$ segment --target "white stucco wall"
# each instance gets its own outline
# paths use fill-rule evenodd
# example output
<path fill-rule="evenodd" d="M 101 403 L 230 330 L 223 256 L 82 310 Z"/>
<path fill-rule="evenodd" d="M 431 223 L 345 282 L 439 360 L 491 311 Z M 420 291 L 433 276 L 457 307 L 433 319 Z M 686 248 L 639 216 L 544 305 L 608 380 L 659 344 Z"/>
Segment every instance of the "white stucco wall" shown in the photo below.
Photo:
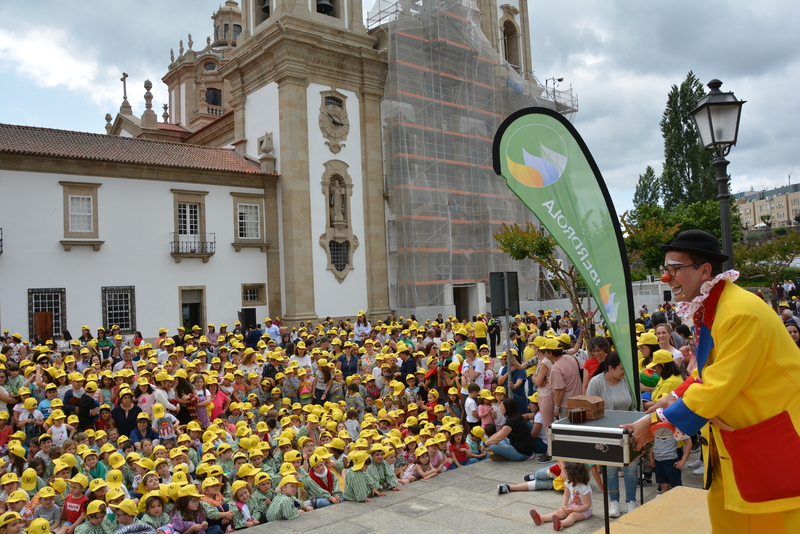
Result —
<path fill-rule="evenodd" d="M 355 92 L 336 89 L 346 97 L 346 107 L 350 129 L 343 148 L 336 154 L 330 151 L 318 125 L 321 101 L 320 92 L 332 90 L 330 86 L 311 83 L 307 89 L 309 132 L 309 158 L 313 265 L 316 313 L 321 318 L 328 316 L 354 316 L 358 311 L 367 309 L 367 288 L 363 206 L 362 167 L 359 102 Z M 326 230 L 326 210 L 327 196 L 322 193 L 321 183 L 325 162 L 334 159 L 343 161 L 348 164 L 348 172 L 353 182 L 350 211 L 353 231 L 360 244 L 353 254 L 353 268 L 341 284 L 327 267 L 326 251 L 319 243 L 319 238 Z"/>
<path fill-rule="evenodd" d="M 206 322 L 233 324 L 242 306 L 242 284 L 267 283 L 266 255 L 256 248 L 243 248 L 238 254 L 231 245 L 234 238 L 234 205 L 231 192 L 262 193 L 257 189 L 98 177 L 0 171 L 0 192 L 20 202 L 7 202 L 0 211 L 0 226 L 4 233 L 4 252 L 0 258 L 0 328 L 28 335 L 28 288 L 66 288 L 67 327 L 74 336 L 79 335 L 81 325 L 88 324 L 95 330 L 102 323 L 101 286 L 135 286 L 136 326 L 146 338 L 156 337 L 158 328 L 164 327 L 174 333 L 181 320 L 178 286 L 205 286 Z M 174 201 L 171 189 L 205 191 L 206 231 L 216 233 L 216 252 L 206 264 L 199 259 L 185 259 L 176 264 L 170 253 L 171 234 L 174 230 Z M 99 252 L 83 246 L 65 252 L 59 241 L 63 240 L 63 188 L 58 181 L 102 183 L 98 190 L 98 221 L 99 239 L 105 241 Z M 256 315 L 259 319 L 270 314 L 267 306 L 257 306 Z M 26 200 L 35 200 L 35 212 Z"/>
<path fill-rule="evenodd" d="M 257 160 L 259 156 L 258 147 L 258 139 L 268 132 L 273 133 L 273 144 L 275 148 L 273 153 L 276 157 L 276 171 L 280 173 L 280 141 L 279 118 L 278 85 L 274 81 L 246 96 L 245 105 L 245 123 L 246 153 Z"/>
<path fill-rule="evenodd" d="M 280 174 L 280 163 L 281 159 L 280 150 L 280 123 L 278 93 L 278 85 L 272 82 L 246 96 L 244 109 L 245 123 L 246 152 L 251 158 L 259 159 L 258 144 L 258 139 L 270 131 L 273 135 L 273 154 L 276 158 L 276 172 Z M 281 214 L 281 204 L 279 200 L 278 205 L 279 237 L 278 250 L 283 251 L 283 220 Z M 285 283 L 281 285 L 281 302 L 286 303 Z M 281 280 L 285 280 L 283 261 L 280 260 Z M 282 316 L 285 312 L 281 310 L 271 310 L 271 314 Z M 281 191 L 279 181 L 277 193 L 280 200 Z"/>

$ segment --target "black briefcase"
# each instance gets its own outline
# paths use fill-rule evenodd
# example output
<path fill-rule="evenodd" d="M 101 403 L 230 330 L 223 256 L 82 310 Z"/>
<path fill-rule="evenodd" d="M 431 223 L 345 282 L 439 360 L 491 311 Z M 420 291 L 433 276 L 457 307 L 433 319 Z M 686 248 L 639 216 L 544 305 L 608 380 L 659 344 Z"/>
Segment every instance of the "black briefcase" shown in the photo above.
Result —
<path fill-rule="evenodd" d="M 619 428 L 623 424 L 632 424 L 644 418 L 650 418 L 649 414 L 627 411 L 607 411 L 603 417 L 581 423 L 573 423 L 566 417 L 553 422 L 550 427 L 548 450 L 553 459 L 557 460 L 625 467 L 644 455 L 648 447 L 636 451 L 631 430 Z"/>

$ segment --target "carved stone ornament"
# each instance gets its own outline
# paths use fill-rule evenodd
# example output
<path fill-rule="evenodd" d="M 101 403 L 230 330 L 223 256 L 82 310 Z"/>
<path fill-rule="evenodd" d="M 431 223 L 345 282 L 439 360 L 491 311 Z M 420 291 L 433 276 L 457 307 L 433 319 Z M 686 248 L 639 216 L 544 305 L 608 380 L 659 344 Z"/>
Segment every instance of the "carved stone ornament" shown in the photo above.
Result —
<path fill-rule="evenodd" d="M 330 160 L 324 164 L 325 168 L 321 183 L 321 191 L 326 200 L 326 232 L 319 237 L 319 244 L 325 249 L 328 262 L 327 269 L 331 271 L 339 282 L 343 282 L 347 275 L 353 268 L 353 254 L 359 245 L 359 239 L 354 235 L 351 223 L 351 202 L 353 182 L 347 171 L 348 166 L 345 162 L 338 160 Z"/>
<path fill-rule="evenodd" d="M 513 19 L 514 17 L 520 13 L 520 10 L 516 7 L 508 4 L 504 4 L 500 6 L 506 16 Z"/>
<path fill-rule="evenodd" d="M 327 139 L 326 144 L 334 154 L 340 153 L 349 132 L 350 125 L 345 103 L 347 97 L 336 91 L 326 91 L 321 93 L 321 103 L 319 119 L 319 125 L 323 136 Z"/>

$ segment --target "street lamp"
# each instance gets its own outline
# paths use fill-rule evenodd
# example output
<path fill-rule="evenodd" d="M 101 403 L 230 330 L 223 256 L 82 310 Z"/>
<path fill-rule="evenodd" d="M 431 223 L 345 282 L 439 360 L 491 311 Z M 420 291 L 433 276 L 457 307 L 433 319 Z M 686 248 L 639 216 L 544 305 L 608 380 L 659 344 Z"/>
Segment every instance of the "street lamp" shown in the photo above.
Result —
<path fill-rule="evenodd" d="M 715 157 L 713 164 L 717 170 L 718 200 L 720 204 L 721 226 L 723 241 L 723 252 L 729 257 L 724 264 L 724 270 L 733 269 L 734 263 L 732 243 L 732 233 L 730 216 L 729 191 L 729 181 L 726 170 L 729 163 L 725 157 L 737 141 L 741 109 L 745 101 L 737 100 L 732 92 L 720 92 L 721 80 L 713 79 L 707 85 L 710 90 L 699 102 L 697 108 L 691 112 L 704 148 L 714 151 Z"/>

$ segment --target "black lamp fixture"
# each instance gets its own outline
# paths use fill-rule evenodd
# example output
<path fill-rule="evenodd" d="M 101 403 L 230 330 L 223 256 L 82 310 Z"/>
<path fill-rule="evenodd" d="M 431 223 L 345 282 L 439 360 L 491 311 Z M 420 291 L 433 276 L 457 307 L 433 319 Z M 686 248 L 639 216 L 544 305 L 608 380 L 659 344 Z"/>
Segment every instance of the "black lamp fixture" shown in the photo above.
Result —
<path fill-rule="evenodd" d="M 734 265 L 729 201 L 730 197 L 727 170 L 728 161 L 725 157 L 729 152 L 731 147 L 737 144 L 741 110 L 745 101 L 737 100 L 732 92 L 721 92 L 722 81 L 713 78 L 707 85 L 710 90 L 698 103 L 698 107 L 691 112 L 703 147 L 714 152 L 715 158 L 713 164 L 717 170 L 718 198 L 720 203 L 721 225 L 723 241 L 723 252 L 729 257 L 724 264 L 725 270 L 733 269 Z"/>

